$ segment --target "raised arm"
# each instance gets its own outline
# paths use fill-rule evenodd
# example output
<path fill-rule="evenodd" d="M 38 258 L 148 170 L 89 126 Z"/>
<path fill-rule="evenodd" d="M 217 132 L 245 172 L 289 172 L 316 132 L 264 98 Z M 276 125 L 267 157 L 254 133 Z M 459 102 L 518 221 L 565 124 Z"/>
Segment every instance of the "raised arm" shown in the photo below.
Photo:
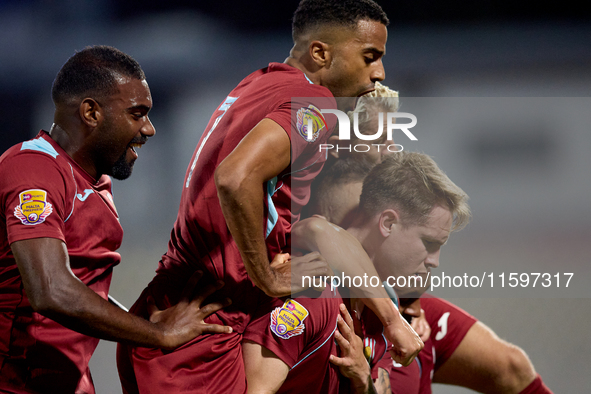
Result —
<path fill-rule="evenodd" d="M 201 308 L 202 301 L 217 289 L 213 286 L 203 289 L 200 296 L 190 301 L 188 291 L 184 294 L 180 303 L 164 311 L 155 311 L 151 322 L 126 312 L 111 304 L 89 288 L 71 272 L 66 245 L 60 240 L 52 238 L 38 238 L 13 242 L 11 248 L 23 281 L 24 288 L 33 309 L 37 312 L 75 331 L 98 338 L 128 343 L 133 345 L 173 349 L 203 333 L 231 333 L 231 327 L 205 324 L 202 319 L 230 303 L 213 303 Z M 186 288 L 191 290 L 200 276 L 195 276 Z"/>
<path fill-rule="evenodd" d="M 345 230 L 319 217 L 312 217 L 297 223 L 292 230 L 292 246 L 311 251 L 318 251 L 326 260 L 330 266 L 341 271 L 346 275 L 353 277 L 355 275 L 379 276 L 369 257 L 358 240 Z M 356 288 L 352 289 L 363 302 L 368 307 L 376 314 L 384 326 L 385 337 L 393 344 L 392 356 L 395 361 L 408 366 L 424 346 L 422 341 L 405 319 L 401 315 L 380 283 L 378 287 Z"/>

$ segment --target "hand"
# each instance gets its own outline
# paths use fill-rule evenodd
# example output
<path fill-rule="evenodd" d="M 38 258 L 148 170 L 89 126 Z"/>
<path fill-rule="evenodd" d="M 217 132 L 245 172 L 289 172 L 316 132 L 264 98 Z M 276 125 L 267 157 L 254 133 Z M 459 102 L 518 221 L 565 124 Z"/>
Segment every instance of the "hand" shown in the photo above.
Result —
<path fill-rule="evenodd" d="M 423 348 L 424 344 L 419 336 L 402 316 L 399 315 L 399 319 L 384 327 L 384 333 L 386 337 L 393 345 L 393 348 L 389 351 L 393 360 L 405 366 L 409 365 Z"/>
<path fill-rule="evenodd" d="M 360 323 L 357 318 L 353 319 L 347 310 L 344 304 L 340 304 L 340 309 L 341 315 L 337 318 L 338 329 L 334 335 L 340 350 L 341 357 L 331 355 L 329 361 L 338 367 L 342 375 L 350 379 L 355 392 L 363 393 L 367 392 L 369 388 L 373 386 L 370 367 L 363 353 L 363 341 L 359 336 L 355 334 L 355 326 L 358 326 L 356 331 L 360 331 Z"/>
<path fill-rule="evenodd" d="M 323 257 L 317 252 L 313 252 L 302 256 L 292 257 L 288 254 L 277 254 L 273 259 L 270 265 L 271 270 L 276 280 L 276 290 L 270 296 L 278 297 L 290 295 L 299 292 L 308 288 L 308 284 L 314 281 L 306 279 L 316 276 L 322 276 L 322 287 L 313 287 L 319 291 L 323 291 L 325 287 L 324 284 L 324 276 L 332 275 L 332 271 Z"/>
<path fill-rule="evenodd" d="M 422 308 L 420 311 L 420 316 L 412 318 L 411 326 L 420 337 L 423 342 L 427 341 L 429 339 L 431 332 L 431 328 L 425 316 L 425 312 Z"/>
<path fill-rule="evenodd" d="M 231 304 L 231 300 L 227 299 L 222 302 L 214 302 L 202 307 L 203 301 L 217 290 L 223 287 L 223 282 L 219 281 L 214 285 L 209 285 L 202 289 L 192 298 L 192 295 L 195 290 L 197 283 L 203 275 L 202 271 L 197 271 L 189 280 L 182 293 L 180 300 L 176 305 L 164 310 L 159 310 L 155 304 L 153 298 L 148 298 L 148 311 L 150 315 L 150 321 L 159 326 L 163 333 L 163 348 L 171 350 L 183 344 L 204 333 L 232 333 L 232 327 L 213 324 L 207 324 L 203 322 L 206 317 Z"/>

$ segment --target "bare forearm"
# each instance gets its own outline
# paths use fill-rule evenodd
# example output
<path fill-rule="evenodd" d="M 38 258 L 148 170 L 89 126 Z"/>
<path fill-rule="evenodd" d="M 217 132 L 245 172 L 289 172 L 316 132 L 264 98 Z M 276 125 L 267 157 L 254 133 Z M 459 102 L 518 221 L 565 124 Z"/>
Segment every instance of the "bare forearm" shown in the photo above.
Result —
<path fill-rule="evenodd" d="M 362 246 L 352 235 L 320 218 L 311 218 L 296 225 L 292 231 L 292 244 L 298 244 L 302 247 L 319 251 L 331 266 L 334 265 L 348 275 L 378 275 L 372 263 Z M 360 297 L 365 305 L 371 309 L 378 317 L 384 326 L 386 338 L 394 345 L 393 359 L 407 366 L 423 347 L 423 343 L 408 323 L 404 320 L 381 284 L 377 287 L 364 288 L 365 293 Z"/>
<path fill-rule="evenodd" d="M 392 394 L 391 388 L 391 384 L 389 374 L 386 370 L 382 368 L 378 368 L 378 378 L 374 381 L 374 385 L 375 389 L 378 394 Z"/>
<path fill-rule="evenodd" d="M 45 316 L 73 330 L 93 337 L 127 343 L 135 346 L 158 347 L 167 347 L 165 333 L 158 325 L 120 309 L 112 305 L 82 283 L 73 278 L 67 283 L 59 284 L 59 290 L 52 293 L 48 301 L 39 312 Z"/>
<path fill-rule="evenodd" d="M 216 184 L 221 207 L 229 230 L 237 245 L 247 272 L 249 276 L 257 286 L 270 295 L 278 296 L 286 294 L 276 294 L 274 285 L 275 279 L 269 265 L 264 237 L 263 219 L 264 213 L 263 201 L 264 197 L 262 183 L 247 178 L 242 181 L 235 179 L 229 179 L 225 174 L 221 171 L 216 171 Z"/>
<path fill-rule="evenodd" d="M 270 267 L 264 236 L 264 184 L 287 168 L 290 162 L 290 140 L 281 126 L 269 119 L 263 119 L 245 136 L 232 152 L 220 163 L 215 172 L 215 182 L 222 211 L 228 227 L 240 251 L 247 273 L 257 286 L 267 294 L 276 297 L 291 294 L 291 277 L 289 270 L 279 273 Z"/>
<path fill-rule="evenodd" d="M 92 336 L 104 339 L 126 342 L 137 345 L 163 347 L 165 338 L 161 329 L 156 325 L 113 306 L 79 280 L 69 268 L 69 257 L 65 244 L 58 239 L 46 238 L 40 238 L 15 242 L 11 246 L 23 283 L 26 294 L 34 310 L 73 330 Z"/>
<path fill-rule="evenodd" d="M 369 374 L 366 379 L 358 384 L 354 384 L 352 383 L 353 392 L 356 394 L 378 394 L 378 391 L 377 391 L 371 378 L 371 374 Z"/>
<path fill-rule="evenodd" d="M 319 251 L 326 260 L 330 266 L 339 270 L 349 277 L 379 277 L 377 272 L 371 260 L 357 239 L 346 231 L 320 218 L 309 218 L 295 225 L 292 231 L 292 243 L 312 251 Z M 370 286 L 352 289 L 354 296 L 359 299 L 377 315 L 384 326 L 402 324 L 400 315 L 380 282 L 377 287 Z"/>
<path fill-rule="evenodd" d="M 361 244 L 355 237 L 343 229 L 321 218 L 313 217 L 296 224 L 292 231 L 292 245 L 310 251 L 318 251 L 326 260 L 331 267 L 340 271 L 346 276 L 353 277 L 365 278 L 361 286 L 351 288 L 354 298 L 389 298 L 381 283 L 379 276 L 371 260 Z M 377 278 L 377 284 L 375 279 L 371 278 Z"/>

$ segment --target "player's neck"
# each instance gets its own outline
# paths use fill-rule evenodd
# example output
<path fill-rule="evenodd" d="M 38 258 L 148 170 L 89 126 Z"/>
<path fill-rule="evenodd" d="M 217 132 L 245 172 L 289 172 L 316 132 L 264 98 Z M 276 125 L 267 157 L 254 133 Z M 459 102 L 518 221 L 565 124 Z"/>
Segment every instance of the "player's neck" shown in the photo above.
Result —
<path fill-rule="evenodd" d="M 319 85 L 320 81 L 316 74 L 307 67 L 306 66 L 305 62 L 302 61 L 301 57 L 297 56 L 292 49 L 289 57 L 285 59 L 284 63 L 288 65 L 298 69 L 303 72 L 309 81 L 315 84 Z"/>
<path fill-rule="evenodd" d="M 375 254 L 373 253 L 375 244 L 380 239 L 376 235 L 371 226 L 366 220 L 360 220 L 358 217 L 357 220 L 353 220 L 350 225 L 345 228 L 347 232 L 353 235 L 361 244 L 364 249 L 367 253 L 370 258 L 373 261 Z"/>
<path fill-rule="evenodd" d="M 87 153 L 87 145 L 85 142 L 83 133 L 79 132 L 69 132 L 65 129 L 72 130 L 72 126 L 70 123 L 69 127 L 62 124 L 58 124 L 58 118 L 56 118 L 56 123 L 53 124 L 49 132 L 50 137 L 77 163 L 91 176 L 96 179 L 100 178 L 100 174 L 97 174 L 96 169 L 91 160 L 92 156 Z"/>

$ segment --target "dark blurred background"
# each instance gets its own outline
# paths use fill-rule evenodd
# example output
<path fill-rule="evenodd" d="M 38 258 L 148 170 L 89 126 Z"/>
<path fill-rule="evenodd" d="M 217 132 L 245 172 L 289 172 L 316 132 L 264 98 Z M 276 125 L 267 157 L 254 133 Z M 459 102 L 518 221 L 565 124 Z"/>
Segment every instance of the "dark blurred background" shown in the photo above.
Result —
<path fill-rule="evenodd" d="M 474 223 L 454 237 L 442 254 L 441 269 L 457 261 L 461 270 L 491 271 L 491 267 L 527 272 L 543 269 L 562 273 L 566 264 L 579 264 L 579 285 L 589 288 L 591 221 L 590 199 L 591 195 L 591 99 L 591 20 L 586 2 L 482 1 L 379 1 L 391 20 L 385 61 L 386 84 L 401 92 L 403 111 L 439 115 L 435 120 L 419 114 L 416 134 L 420 141 L 407 147 L 431 154 L 454 181 L 469 193 L 474 214 Z M 70 55 L 88 45 L 112 45 L 134 56 L 144 68 L 156 104 L 150 115 L 158 134 L 142 149 L 133 176 L 125 182 L 114 182 L 114 194 L 125 232 L 121 265 L 115 269 L 111 293 L 129 307 L 152 277 L 175 218 L 186 166 L 211 114 L 230 90 L 246 75 L 272 61 L 284 61 L 291 47 L 290 19 L 298 1 L 224 1 L 203 2 L 172 0 L 157 2 L 104 0 L 98 1 L 0 0 L 0 152 L 50 126 L 54 115 L 49 91 L 55 74 Z M 453 299 L 505 338 L 524 348 L 550 387 L 557 393 L 584 393 L 591 385 L 587 355 L 591 350 L 587 329 L 591 326 L 591 305 L 586 292 L 567 297 L 550 292 L 543 297 L 511 299 L 472 296 Z M 116 374 L 113 343 L 101 342 L 91 365 L 98 393 L 120 393 Z M 436 386 L 434 393 L 457 393 L 466 391 Z"/>

